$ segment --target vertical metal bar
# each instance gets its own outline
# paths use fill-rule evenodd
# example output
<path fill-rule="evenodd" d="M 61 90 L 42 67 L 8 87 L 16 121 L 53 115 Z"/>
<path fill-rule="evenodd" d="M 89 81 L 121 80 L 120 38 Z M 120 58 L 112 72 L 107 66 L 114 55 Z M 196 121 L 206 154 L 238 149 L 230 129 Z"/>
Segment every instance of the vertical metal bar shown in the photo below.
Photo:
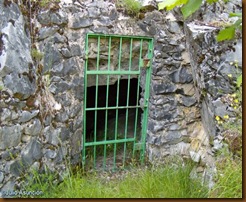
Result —
<path fill-rule="evenodd" d="M 121 68 L 121 64 L 122 50 L 122 37 L 120 37 L 119 53 L 118 60 L 118 69 L 120 72 Z M 119 95 L 120 79 L 120 75 L 118 75 L 117 86 L 117 94 L 116 107 L 120 106 L 119 105 Z M 116 113 L 115 128 L 115 140 L 117 140 L 118 126 L 118 109 L 116 109 Z M 114 157 L 113 164 L 113 168 L 115 171 L 116 165 L 116 157 L 117 145 L 115 142 L 114 147 L 114 152 L 113 159 Z"/>
<path fill-rule="evenodd" d="M 98 42 L 97 46 L 98 44 L 97 51 L 97 58 L 96 68 L 97 72 L 99 69 L 100 53 L 100 36 L 98 36 Z M 95 114 L 94 129 L 94 142 L 96 142 L 97 136 L 96 138 L 97 134 L 97 110 L 95 110 Z M 98 75 L 96 75 L 96 86 L 95 101 L 95 108 L 97 108 L 98 102 Z M 94 161 L 94 169 L 96 166 L 96 145 L 94 145 L 93 159 Z"/>
<path fill-rule="evenodd" d="M 129 71 L 131 71 L 132 59 L 132 50 L 133 40 L 131 37 L 130 42 L 130 50 L 129 65 Z M 125 133 L 124 137 L 125 141 L 127 139 L 128 125 L 128 107 L 126 110 L 126 114 L 125 129 Z M 129 105 L 129 99 L 130 83 L 130 75 L 128 75 L 128 79 L 127 94 L 127 108 Z M 123 162 L 123 166 L 125 165 L 126 153 L 126 141 L 124 144 L 124 149 Z"/>
<path fill-rule="evenodd" d="M 81 142 L 83 143 L 82 156 L 82 161 L 83 169 L 85 168 L 86 154 L 86 150 L 85 146 L 86 140 L 86 113 L 87 97 L 87 76 L 88 60 L 88 42 L 89 44 L 88 34 L 86 35 L 85 48 L 85 60 L 84 77 L 84 97 L 83 110 L 84 114 L 83 125 L 83 133 L 82 140 Z"/>
<path fill-rule="evenodd" d="M 133 147 L 133 157 L 135 156 L 135 152 L 136 148 L 135 145 L 137 141 L 137 135 L 138 120 L 139 122 L 138 117 L 138 110 L 139 110 L 137 106 L 136 110 L 135 119 L 134 134 L 134 139 L 135 139 Z M 139 62 L 138 66 L 138 70 L 140 70 L 140 66 L 142 59 L 142 53 L 143 39 L 141 39 L 140 44 Z M 140 75 L 138 75 L 137 93 L 137 96 L 136 105 L 138 105 L 139 100 L 140 80 Z M 138 135 L 142 135 L 140 134 L 138 134 Z"/>
<path fill-rule="evenodd" d="M 105 35 L 96 34 L 98 35 L 88 34 L 86 36 L 85 50 L 85 61 L 84 80 L 85 92 L 84 90 L 85 97 L 83 106 L 84 110 L 83 134 L 82 139 L 83 144 L 82 153 L 82 162 L 84 167 L 86 159 L 87 146 L 93 148 L 93 154 L 92 152 L 94 166 L 96 169 L 97 153 L 97 141 L 98 137 L 97 124 L 99 122 L 98 118 L 98 114 L 99 82 L 99 76 L 104 74 L 96 74 L 95 99 L 95 105 L 94 118 L 95 116 L 94 127 L 93 144 L 86 146 L 84 145 L 90 144 L 86 142 L 86 115 L 88 98 L 87 91 L 87 85 L 89 73 L 88 66 L 89 64 L 88 59 L 89 45 L 89 41 L 90 37 L 97 39 L 97 50 L 96 71 L 100 72 L 100 46 L 102 38 L 108 39 L 108 67 L 107 82 L 105 114 L 105 119 L 104 142 L 106 143 L 100 144 L 103 148 L 103 167 L 105 170 L 107 157 L 107 153 L 108 125 L 108 117 L 109 113 L 108 108 L 109 89 L 111 57 L 111 43 L 113 38 L 119 41 L 119 48 L 117 77 L 117 90 L 116 111 L 114 137 L 116 141 L 119 137 L 118 131 L 119 107 L 120 89 L 121 67 L 121 63 L 123 51 L 123 39 L 130 41 L 129 64 L 128 71 L 130 72 L 132 68 L 133 44 L 134 40 L 140 41 L 139 66 L 138 72 L 142 62 L 143 46 L 145 41 L 148 42 L 148 50 L 147 55 L 148 59 L 152 60 L 153 50 L 153 39 L 147 38 L 110 35 Z M 144 91 L 144 108 L 142 124 L 141 139 L 140 161 L 143 163 L 144 162 L 144 158 L 146 143 L 146 139 L 148 115 L 148 100 L 150 92 L 149 92 L 151 76 L 151 60 L 150 62 L 150 67 L 148 67 L 144 70 L 146 78 L 145 82 Z M 128 148 L 127 144 L 129 143 L 128 139 L 128 134 L 129 104 L 131 78 L 131 74 L 128 74 L 127 99 L 126 104 L 125 125 L 124 138 L 122 143 L 113 142 L 113 141 L 109 143 L 114 145 L 113 163 L 113 169 L 117 168 L 116 167 L 116 162 L 117 144 L 123 144 L 124 148 L 123 155 L 123 165 L 125 165 L 126 157 L 126 153 L 129 148 Z M 133 155 L 136 150 L 138 130 L 139 109 L 136 106 L 135 110 L 134 133 L 132 130 L 134 136 Z M 138 74 L 137 98 L 136 103 L 138 106 L 141 76 Z"/>
<path fill-rule="evenodd" d="M 144 104 L 144 114 L 143 125 L 142 132 L 143 130 L 142 136 L 143 134 L 142 143 L 142 148 L 141 153 L 140 160 L 143 165 L 144 161 L 144 157 L 146 145 L 146 138 L 147 128 L 148 110 L 148 106 L 149 98 L 150 90 L 149 92 L 150 87 L 150 83 L 151 75 L 152 66 L 153 48 L 153 39 L 150 39 L 148 45 L 148 59 L 150 59 L 150 65 L 146 70 L 146 78 L 145 87 Z"/>
<path fill-rule="evenodd" d="M 106 142 L 107 138 L 107 136 L 108 126 L 107 128 L 108 120 L 108 109 L 106 109 L 105 116 L 105 130 L 104 139 Z M 111 37 L 109 37 L 108 54 L 108 70 L 110 70 L 110 61 L 111 57 L 110 59 L 111 55 L 110 57 L 111 51 Z M 108 103 L 109 87 L 109 75 L 107 75 L 107 83 L 106 98 L 106 107 L 108 107 Z M 106 144 L 104 144 L 104 152 L 103 167 L 105 170 L 106 162 Z"/>

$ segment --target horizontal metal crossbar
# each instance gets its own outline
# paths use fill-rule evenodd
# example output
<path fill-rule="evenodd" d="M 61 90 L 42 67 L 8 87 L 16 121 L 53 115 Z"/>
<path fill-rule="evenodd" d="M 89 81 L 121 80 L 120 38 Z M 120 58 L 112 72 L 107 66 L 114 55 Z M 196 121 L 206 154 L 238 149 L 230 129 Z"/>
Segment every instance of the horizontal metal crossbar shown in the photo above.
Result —
<path fill-rule="evenodd" d="M 110 140 L 104 141 L 90 142 L 86 142 L 84 146 L 94 146 L 101 145 L 110 144 L 121 143 L 130 142 L 134 142 L 135 140 L 135 138 L 127 138 L 129 139 L 124 139 Z"/>
<path fill-rule="evenodd" d="M 115 70 L 109 71 L 111 70 L 107 71 L 105 70 L 101 71 L 103 70 L 98 71 L 94 70 L 87 70 L 86 74 L 91 75 L 139 75 L 140 73 L 140 71 L 119 71 Z"/>
<path fill-rule="evenodd" d="M 152 41 L 154 39 L 149 37 L 144 36 L 140 36 L 124 35 L 113 35 L 109 34 L 111 35 L 103 34 L 91 33 L 87 33 L 87 36 L 91 38 L 96 38 L 100 37 L 103 38 L 103 37 L 107 38 L 111 37 L 109 38 L 116 38 L 131 39 L 135 39 L 144 40 L 148 40 Z"/>
<path fill-rule="evenodd" d="M 132 109 L 141 108 L 141 106 L 117 106 L 119 107 L 116 106 L 114 107 L 103 107 L 91 108 L 87 108 L 84 110 L 89 111 L 102 110 L 106 110 L 121 109 Z"/>
<path fill-rule="evenodd" d="M 82 161 L 84 167 L 88 161 L 88 168 L 93 164 L 94 169 L 101 166 L 105 169 L 110 167 L 111 161 L 106 167 L 107 159 L 109 155 L 113 163 L 113 169 L 117 168 L 116 154 L 121 156 L 123 168 L 126 164 L 126 158 L 131 155 L 134 158 L 139 158 L 142 164 L 144 162 L 145 146 L 147 130 L 149 93 L 151 76 L 153 49 L 153 38 L 142 36 L 116 35 L 106 34 L 88 33 L 86 37 L 84 61 L 85 59 L 84 82 L 84 104 L 83 135 L 83 154 Z M 105 85 L 104 91 L 98 86 Z M 93 85 L 93 89 L 88 88 Z"/>

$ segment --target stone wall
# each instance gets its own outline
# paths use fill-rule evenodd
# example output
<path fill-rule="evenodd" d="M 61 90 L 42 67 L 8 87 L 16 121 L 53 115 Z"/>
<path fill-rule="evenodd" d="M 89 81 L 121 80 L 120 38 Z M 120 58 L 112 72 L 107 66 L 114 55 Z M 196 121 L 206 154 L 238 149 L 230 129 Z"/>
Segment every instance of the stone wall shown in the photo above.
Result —
<path fill-rule="evenodd" d="M 237 79 L 242 72 L 242 37 L 240 33 L 237 33 L 234 40 L 219 42 L 216 41 L 216 36 L 218 33 L 218 27 L 212 23 L 218 23 L 220 17 L 211 15 L 211 12 L 216 12 L 221 13 L 221 16 L 228 20 L 229 19 L 223 15 L 229 15 L 223 12 L 231 13 L 229 12 L 241 12 L 241 1 L 234 1 L 233 3 L 229 3 L 225 9 L 220 6 L 216 8 L 210 7 L 206 10 L 212 10 L 207 12 L 202 23 L 197 21 L 190 22 L 185 25 L 185 29 L 187 49 L 189 52 L 191 60 L 190 62 L 192 69 L 193 80 L 194 82 L 196 99 L 200 103 L 201 109 L 201 118 L 205 133 L 210 140 L 212 147 L 210 153 L 215 152 L 223 147 L 222 139 L 226 138 L 222 135 L 225 130 L 224 126 L 216 118 L 220 119 L 223 122 L 232 123 L 236 121 L 238 116 L 243 111 L 240 111 L 240 107 L 234 109 L 232 105 L 232 95 L 236 93 L 236 83 Z M 194 153 L 194 159 L 204 158 L 205 154 L 201 151 Z M 210 15 L 210 19 L 209 21 L 208 15 Z"/>
<path fill-rule="evenodd" d="M 37 17 L 33 19 L 36 39 L 32 45 L 27 16 L 22 15 L 17 4 L 13 3 L 5 4 L 0 0 L 0 16 L 2 20 L 0 26 L 0 115 L 1 119 L 0 138 L 0 190 L 10 190 L 20 185 L 22 176 L 30 169 L 58 171 L 61 177 L 66 172 L 69 164 L 76 164 L 81 162 L 83 111 L 85 37 L 88 32 L 108 34 L 135 35 L 154 37 L 154 52 L 149 109 L 147 137 L 147 155 L 151 161 L 160 160 L 167 156 L 177 154 L 187 158 L 192 157 L 194 161 L 198 161 L 202 158 L 205 163 L 214 163 L 211 159 L 209 137 L 217 137 L 216 125 L 212 118 L 215 114 L 213 106 L 218 106 L 216 113 L 218 114 L 223 112 L 224 107 L 215 96 L 216 90 L 221 84 L 215 80 L 202 83 L 202 79 L 210 74 L 199 74 L 199 67 L 206 68 L 206 63 L 213 58 L 202 61 L 198 60 L 201 51 L 207 49 L 211 57 L 215 57 L 213 49 L 209 49 L 211 42 L 203 43 L 203 39 L 210 41 L 213 32 L 203 33 L 196 39 L 195 32 L 189 30 L 190 25 L 186 26 L 186 37 L 184 33 L 184 23 L 176 13 L 160 12 L 155 8 L 145 13 L 143 19 L 133 18 L 128 16 L 117 10 L 115 4 L 108 1 L 102 1 L 92 2 L 88 0 L 83 3 L 62 0 L 59 5 L 51 2 L 47 8 L 39 10 Z M 201 101 L 200 92 L 204 85 L 209 89 L 206 97 Z M 219 71 L 222 76 L 230 72 L 228 64 Z M 222 85 L 226 93 L 231 93 L 230 86 Z M 224 51 L 219 51 L 218 56 Z M 220 58 L 218 64 L 222 64 Z M 221 78 L 221 82 L 227 82 Z M 224 50 L 224 46 L 219 49 Z M 190 51 L 191 61 L 188 50 Z"/>
<path fill-rule="evenodd" d="M 215 164 L 217 151 L 223 148 L 229 147 L 232 152 L 236 147 L 240 151 L 240 143 L 235 146 L 235 142 L 241 142 L 241 137 L 226 128 L 230 124 L 243 124 L 241 119 L 242 109 L 240 105 L 235 108 L 233 106 L 233 97 L 237 91 L 236 84 L 237 79 L 242 72 L 242 36 L 240 32 L 237 32 L 234 40 L 219 42 L 216 41 L 216 36 L 219 32 L 218 23 L 221 23 L 221 18 L 226 22 L 234 22 L 237 18 L 228 19 L 228 13 L 233 12 L 242 12 L 242 6 L 241 1 L 234 1 L 227 4 L 213 5 L 203 5 L 201 11 L 203 17 L 202 21 L 193 20 L 186 22 L 184 27 L 186 38 L 186 46 L 190 56 L 190 62 L 195 90 L 195 97 L 200 106 L 202 129 L 197 137 L 191 140 L 190 149 L 191 160 L 207 166 L 203 172 L 204 180 L 208 182 L 209 189 L 214 185 L 213 176 L 216 172 L 216 166 Z M 223 143 L 229 134 L 233 140 L 229 142 L 229 146 Z"/>

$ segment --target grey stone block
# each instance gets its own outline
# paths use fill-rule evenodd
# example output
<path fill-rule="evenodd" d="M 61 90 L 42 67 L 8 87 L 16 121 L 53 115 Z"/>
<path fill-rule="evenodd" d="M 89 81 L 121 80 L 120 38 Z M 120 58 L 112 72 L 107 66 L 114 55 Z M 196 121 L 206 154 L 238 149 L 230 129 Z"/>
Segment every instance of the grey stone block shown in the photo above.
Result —
<path fill-rule="evenodd" d="M 40 159 L 42 157 L 41 144 L 37 139 L 32 139 L 23 150 L 22 149 L 21 156 L 22 162 L 25 167 L 27 166 L 31 166 L 35 161 Z"/>
<path fill-rule="evenodd" d="M 21 140 L 22 128 L 18 123 L 17 125 L 11 126 L 4 126 L 0 128 L 0 149 L 3 150 L 7 148 L 14 147 L 12 146 L 17 146 L 20 142 Z"/>

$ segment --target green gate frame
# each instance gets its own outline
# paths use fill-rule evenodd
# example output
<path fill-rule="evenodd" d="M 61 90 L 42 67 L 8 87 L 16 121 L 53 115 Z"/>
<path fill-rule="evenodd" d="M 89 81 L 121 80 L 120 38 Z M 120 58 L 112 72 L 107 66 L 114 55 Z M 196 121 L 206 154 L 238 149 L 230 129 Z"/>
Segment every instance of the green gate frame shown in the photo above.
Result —
<path fill-rule="evenodd" d="M 114 145 L 113 158 L 113 170 L 116 170 L 116 158 L 117 144 L 124 143 L 124 152 L 122 162 L 123 167 L 125 166 L 126 156 L 126 143 L 133 142 L 132 152 L 134 157 L 136 149 L 140 151 L 140 161 L 143 165 L 144 162 L 146 141 L 148 114 L 148 106 L 150 87 L 151 72 L 152 68 L 153 46 L 153 38 L 140 36 L 111 35 L 89 33 L 86 35 L 85 50 L 85 59 L 84 82 L 84 98 L 83 111 L 84 109 L 82 144 L 82 164 L 85 168 L 87 155 L 86 148 L 91 147 L 93 148 L 93 167 L 96 168 L 97 146 L 103 145 L 104 149 L 103 154 L 103 169 L 105 170 L 106 166 L 107 146 L 112 144 Z M 119 106 L 119 81 L 117 88 L 117 100 L 116 106 L 108 106 L 109 86 L 109 76 L 112 75 L 118 76 L 118 82 L 121 75 L 127 76 L 128 81 L 127 98 L 127 102 L 126 106 Z M 129 106 L 129 88 L 130 76 L 135 75 L 138 79 L 138 86 L 140 85 L 141 71 L 145 71 L 146 81 L 145 79 L 144 96 L 144 102 L 141 107 L 139 103 L 139 96 L 137 96 L 138 102 L 137 106 Z M 96 79 L 95 108 L 87 108 L 87 81 L 89 75 L 95 75 Z M 106 107 L 97 107 L 98 93 L 98 80 L 101 75 L 107 76 Z M 89 52 L 89 40 L 95 38 L 97 39 L 97 54 L 95 70 L 88 70 Z M 107 140 L 107 132 L 108 110 L 115 109 L 116 111 L 115 134 L 115 138 L 112 140 Z M 111 44 L 112 40 L 119 40 L 118 70 L 110 70 L 110 59 Z M 97 131 L 96 127 L 97 123 L 97 110 L 105 110 L 105 125 L 104 140 L 97 141 Z M 94 111 L 95 118 L 94 127 L 93 141 L 86 141 L 86 115 L 87 111 Z M 121 70 L 122 44 L 123 40 L 130 40 L 130 45 L 129 70 Z M 101 40 L 108 40 L 108 70 L 100 70 L 100 44 Z M 126 109 L 126 121 L 125 138 L 118 138 L 117 130 L 118 124 L 118 109 Z M 134 108 L 136 112 L 134 135 L 132 138 L 127 138 L 127 132 L 128 110 Z M 140 42 L 140 51 L 138 61 L 138 70 L 131 70 L 132 66 L 132 53 L 133 43 L 136 41 Z M 137 142 L 136 132 L 138 111 L 139 108 L 142 108 L 143 112 L 141 135 L 141 141 Z M 146 56 L 142 56 L 143 42 L 148 43 L 147 52 Z M 138 94 L 139 92 L 139 86 L 138 88 Z"/>

